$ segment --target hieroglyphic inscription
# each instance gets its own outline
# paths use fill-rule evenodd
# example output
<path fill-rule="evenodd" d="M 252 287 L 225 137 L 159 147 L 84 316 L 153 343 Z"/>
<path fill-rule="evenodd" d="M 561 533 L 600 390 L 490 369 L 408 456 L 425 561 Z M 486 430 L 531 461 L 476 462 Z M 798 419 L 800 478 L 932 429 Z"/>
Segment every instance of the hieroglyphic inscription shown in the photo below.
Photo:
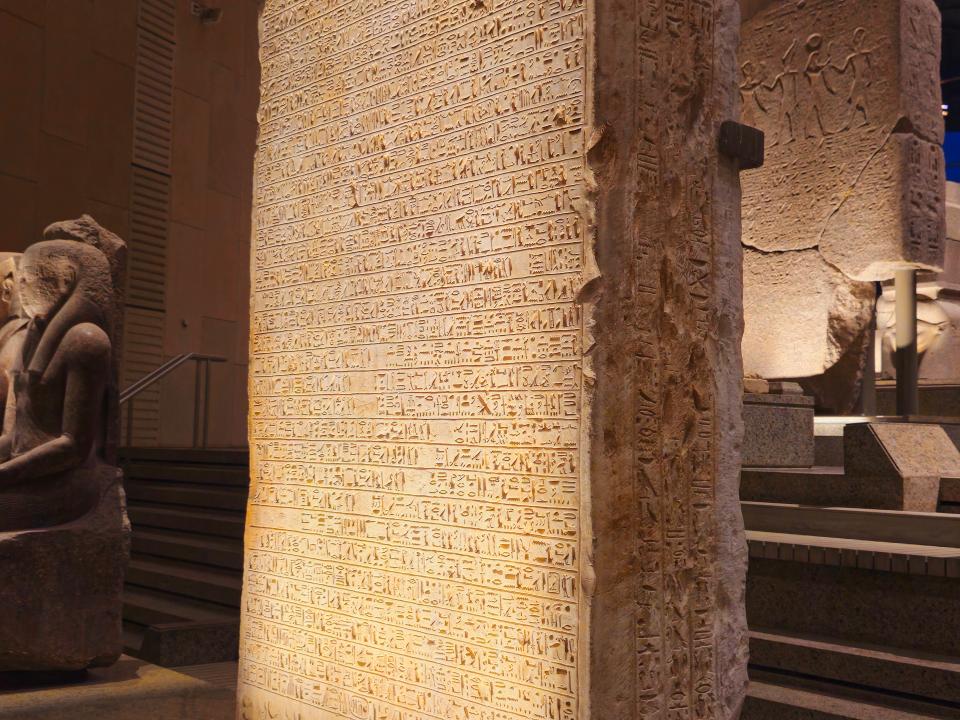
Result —
<path fill-rule="evenodd" d="M 714 37 L 720 3 L 715 0 L 689 0 L 654 4 L 640 15 L 636 53 L 639 143 L 636 156 L 636 233 L 633 239 L 631 282 L 624 289 L 638 315 L 630 321 L 637 348 L 633 375 L 634 465 L 638 524 L 637 551 L 641 572 L 636 584 L 637 718 L 709 718 L 717 716 L 722 692 L 717 678 L 716 655 L 717 580 L 715 573 L 717 466 L 714 372 L 702 349 L 714 336 L 715 283 L 713 266 L 722 231 L 715 226 L 716 159 L 712 113 L 721 113 L 723 71 L 716 70 L 718 48 L 729 40 Z M 697 125 L 684 119 L 697 95 L 708 98 L 707 118 Z M 685 330 L 665 333 L 659 317 L 664 302 L 673 307 L 671 314 Z"/>
<path fill-rule="evenodd" d="M 578 720 L 578 675 L 583 319 L 577 298 L 584 279 L 585 0 L 267 0 L 261 18 L 262 85 L 254 222 L 250 429 L 252 482 L 248 520 L 240 678 L 240 715 L 246 720 L 328 718 L 367 720 Z"/>

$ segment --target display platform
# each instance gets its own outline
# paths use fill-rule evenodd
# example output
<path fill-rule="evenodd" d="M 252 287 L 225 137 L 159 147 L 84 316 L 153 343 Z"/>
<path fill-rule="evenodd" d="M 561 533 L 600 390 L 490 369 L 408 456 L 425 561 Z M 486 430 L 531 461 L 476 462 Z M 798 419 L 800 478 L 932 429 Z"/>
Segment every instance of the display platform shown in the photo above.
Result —
<path fill-rule="evenodd" d="M 124 656 L 112 667 L 71 674 L 0 673 L 0 720 L 234 720 L 237 664 L 232 662 L 169 669 L 159 667 L 135 658 Z"/>

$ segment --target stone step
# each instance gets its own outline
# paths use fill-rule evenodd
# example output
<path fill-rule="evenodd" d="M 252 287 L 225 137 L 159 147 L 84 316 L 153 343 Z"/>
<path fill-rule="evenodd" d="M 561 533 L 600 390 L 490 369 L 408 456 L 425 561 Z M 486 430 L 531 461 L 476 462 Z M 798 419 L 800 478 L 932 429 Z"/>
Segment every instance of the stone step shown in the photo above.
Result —
<path fill-rule="evenodd" d="M 842 433 L 839 435 L 822 435 L 818 433 L 814 438 L 814 464 L 817 466 L 838 467 L 842 467 L 844 459 L 843 438 Z"/>
<path fill-rule="evenodd" d="M 222 485 L 246 488 L 249 484 L 249 472 L 247 466 L 219 465 L 190 465 L 156 462 L 140 462 L 133 461 L 124 463 L 124 471 L 127 478 L 131 478 L 182 483 L 197 483 L 207 485 Z"/>
<path fill-rule="evenodd" d="M 763 674 L 751 677 L 748 694 L 741 716 L 741 720 L 944 720 L 958 717 L 956 709 L 906 701 L 894 697 L 866 692 L 857 692 L 844 688 L 824 687 L 820 686 L 800 687 L 778 683 L 776 678 L 770 678 Z"/>
<path fill-rule="evenodd" d="M 752 629 L 750 633 L 750 662 L 754 672 L 759 671 L 809 677 L 814 675 L 818 680 L 886 691 L 928 701 L 955 704 L 960 711 L 960 657 L 946 657 L 929 654 L 911 653 L 891 648 L 860 643 L 842 642 L 823 638 Z"/>
<path fill-rule="evenodd" d="M 915 545 L 960 548 L 960 517 L 938 513 L 923 513 L 855 508 L 815 507 L 792 504 L 741 502 L 746 530 L 825 537 L 844 538 Z"/>
<path fill-rule="evenodd" d="M 806 536 L 801 540 L 806 545 L 793 545 L 794 538 L 783 538 L 767 547 L 762 555 L 753 547 L 750 557 L 746 592 L 748 625 L 755 628 L 770 628 L 782 633 L 832 638 L 836 642 L 886 646 L 910 654 L 928 653 L 944 656 L 956 656 L 960 634 L 960 615 L 957 611 L 957 600 L 960 596 L 960 578 L 956 548 L 938 549 L 954 555 L 949 557 L 924 554 L 923 546 L 892 546 L 888 543 L 842 540 L 846 547 L 820 547 L 838 539 Z"/>
<path fill-rule="evenodd" d="M 741 485 L 740 496 L 742 501 L 856 508 L 897 509 L 897 487 L 892 479 L 852 477 L 844 473 L 843 467 L 829 466 L 818 466 L 806 469 L 778 468 L 744 468 L 741 473 Z"/>
<path fill-rule="evenodd" d="M 237 673 L 237 662 L 228 663 L 227 667 L 167 669 L 137 658 L 123 656 L 111 667 L 90 669 L 80 678 L 67 683 L 59 682 L 38 684 L 28 692 L 4 692 L 0 698 L 0 720 L 163 720 L 233 720 L 237 717 L 235 685 L 216 677 Z"/>
<path fill-rule="evenodd" d="M 249 461 L 249 451 L 244 448 L 154 448 L 127 447 L 121 449 L 120 456 L 121 462 L 152 462 L 186 464 L 199 464 L 237 466 L 246 466 Z"/>
<path fill-rule="evenodd" d="M 234 571 L 227 571 L 181 561 L 140 556 L 132 558 L 127 569 L 127 584 L 173 593 L 196 599 L 231 606 L 239 607 L 242 583 L 242 575 Z"/>
<path fill-rule="evenodd" d="M 180 531 L 223 537 L 242 538 L 244 529 L 244 519 L 242 514 L 234 512 L 211 510 L 195 510 L 181 506 L 169 505 L 145 504 L 131 502 L 128 506 L 128 512 L 135 534 L 141 528 L 147 527 Z"/>
<path fill-rule="evenodd" d="M 145 627 L 124 620 L 122 628 L 123 653 L 128 655 L 137 656 L 142 646 L 143 642 Z"/>
<path fill-rule="evenodd" d="M 239 571 L 243 569 L 243 549 L 241 540 L 214 537 L 161 529 L 139 528 L 132 535 L 132 551 L 135 556 L 148 555 L 177 560 L 181 560 Z"/>
<path fill-rule="evenodd" d="M 239 640 L 239 617 L 231 620 L 219 622 L 188 621 L 152 626 L 144 630 L 144 637 L 138 652 L 140 657 L 161 666 L 171 667 L 236 660 L 238 656 Z"/>
<path fill-rule="evenodd" d="M 160 590 L 127 586 L 124 593 L 124 621 L 145 627 L 188 622 L 226 623 L 239 621 L 239 611 L 235 608 L 200 601 Z"/>
<path fill-rule="evenodd" d="M 160 590 L 127 586 L 125 591 L 124 622 L 124 636 L 125 652 L 165 667 L 171 667 L 189 664 L 218 662 L 236 659 L 239 639 L 239 610 L 187 598 Z"/>
<path fill-rule="evenodd" d="M 748 530 L 746 534 L 751 558 L 786 561 L 870 570 L 960 579 L 960 549 L 954 548 L 866 540 L 756 531 Z"/>
<path fill-rule="evenodd" d="M 245 488 L 237 488 L 207 485 L 165 482 L 128 478 L 125 484 L 128 499 L 132 502 L 145 502 L 187 506 L 219 510 L 231 510 L 244 513 L 246 507 L 247 495 Z"/>

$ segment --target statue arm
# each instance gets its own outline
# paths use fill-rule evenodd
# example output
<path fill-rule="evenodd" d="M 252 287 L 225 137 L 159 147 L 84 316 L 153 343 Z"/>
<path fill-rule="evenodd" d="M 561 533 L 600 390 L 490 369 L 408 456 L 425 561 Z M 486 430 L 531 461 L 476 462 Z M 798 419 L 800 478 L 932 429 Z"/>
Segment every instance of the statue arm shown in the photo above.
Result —
<path fill-rule="evenodd" d="M 14 391 L 13 382 L 8 382 L 2 427 L 2 435 L 0 435 L 0 463 L 5 462 L 9 459 L 12 453 L 13 438 L 12 433 L 12 429 L 15 421 L 16 411 L 16 401 Z"/>
<path fill-rule="evenodd" d="M 63 341 L 68 345 L 64 360 L 66 364 L 66 377 L 61 434 L 14 458 L 0 464 L 0 486 L 7 486 L 66 471 L 79 466 L 86 461 L 94 447 L 103 420 L 102 413 L 103 400 L 110 366 L 110 345 L 106 335 L 100 330 L 75 332 L 80 328 L 74 328 Z"/>

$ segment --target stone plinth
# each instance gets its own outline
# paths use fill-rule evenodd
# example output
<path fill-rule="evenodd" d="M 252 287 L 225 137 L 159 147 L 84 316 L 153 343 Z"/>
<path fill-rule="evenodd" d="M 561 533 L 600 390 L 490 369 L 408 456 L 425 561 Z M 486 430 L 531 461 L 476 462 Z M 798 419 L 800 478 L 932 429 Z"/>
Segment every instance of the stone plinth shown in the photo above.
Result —
<path fill-rule="evenodd" d="M 571 0 L 412 3 L 402 7 L 306 0 L 267 0 L 261 19 L 262 88 L 254 220 L 251 380 L 251 473 L 240 664 L 240 715 L 246 720 L 283 717 L 532 720 L 636 720 L 657 716 L 714 719 L 735 717 L 746 685 L 743 598 L 745 551 L 737 492 L 741 424 L 739 187 L 735 159 L 717 156 L 719 126 L 736 115 L 737 2 L 715 0 L 671 6 Z"/>
<path fill-rule="evenodd" d="M 885 507 L 921 512 L 937 512 L 941 476 L 960 477 L 960 453 L 943 428 L 937 425 L 916 423 L 862 423 L 847 425 L 844 430 L 845 467 L 847 474 L 881 483 L 887 478 L 896 478 L 899 496 L 898 503 Z"/>
<path fill-rule="evenodd" d="M 741 485 L 741 498 L 748 501 L 856 508 L 888 509 L 921 512 L 937 512 L 941 478 L 960 476 L 960 453 L 943 428 L 935 424 L 913 423 L 850 423 L 843 427 L 844 467 L 818 467 L 805 470 L 793 469 L 744 469 Z"/>
<path fill-rule="evenodd" d="M 813 377 L 835 368 L 818 394 L 846 396 L 861 374 L 874 296 L 872 282 L 891 278 L 896 268 L 938 269 L 943 263 L 945 214 L 939 74 L 940 18 L 933 0 L 813 0 L 804 3 L 776 2 L 753 14 L 744 26 L 740 63 L 744 121 L 763 130 L 767 139 L 765 167 L 744 173 L 743 242 L 747 249 L 745 285 L 745 370 L 770 378 Z M 849 401 L 833 409 L 849 412 Z"/>
<path fill-rule="evenodd" d="M 814 400 L 801 394 L 745 393 L 744 398 L 744 440 L 742 454 L 743 467 L 811 467 L 814 463 Z"/>
<path fill-rule="evenodd" d="M 122 591 L 129 550 L 130 527 L 126 515 L 120 470 L 104 469 L 101 501 L 95 509 L 78 520 L 52 528 L 0 534 L 0 564 L 28 575 L 0 585 L 0 670 L 54 670 L 69 671 L 113 664 L 122 653 Z"/>
<path fill-rule="evenodd" d="M 17 674 L 0 678 L 0 720 L 236 720 L 236 662 L 171 669 L 162 668 L 125 655 L 113 667 L 96 669 L 70 678 L 62 676 Z"/>

